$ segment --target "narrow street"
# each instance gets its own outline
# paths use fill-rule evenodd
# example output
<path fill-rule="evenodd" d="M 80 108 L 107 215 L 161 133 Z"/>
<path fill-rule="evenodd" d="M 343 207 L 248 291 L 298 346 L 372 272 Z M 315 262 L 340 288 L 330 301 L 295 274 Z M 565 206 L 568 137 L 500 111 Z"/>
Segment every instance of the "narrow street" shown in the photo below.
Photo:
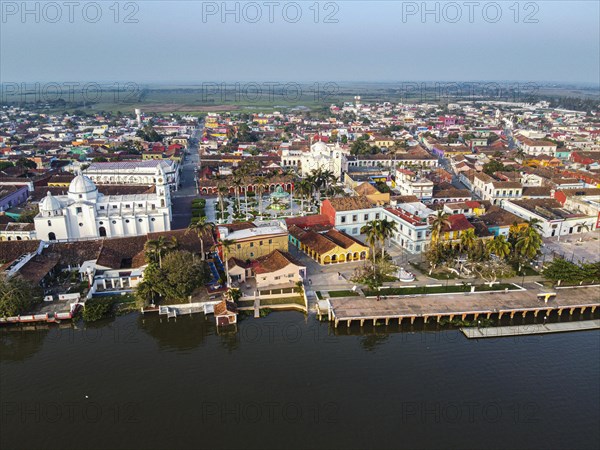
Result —
<path fill-rule="evenodd" d="M 191 138 L 194 140 L 190 145 L 182 162 L 180 178 L 180 188 L 172 193 L 172 216 L 171 229 L 179 229 L 186 228 L 189 224 L 192 216 L 191 209 L 191 203 L 193 199 L 197 197 L 196 175 L 195 170 L 199 166 L 198 141 L 202 137 L 203 123 L 193 131 Z"/>

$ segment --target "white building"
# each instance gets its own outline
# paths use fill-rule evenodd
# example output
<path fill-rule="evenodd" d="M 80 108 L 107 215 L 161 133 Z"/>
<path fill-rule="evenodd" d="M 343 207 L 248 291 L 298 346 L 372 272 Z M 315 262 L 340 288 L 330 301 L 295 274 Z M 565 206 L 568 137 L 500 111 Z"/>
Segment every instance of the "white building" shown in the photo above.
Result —
<path fill-rule="evenodd" d="M 430 230 L 428 222 L 428 216 L 435 213 L 421 204 L 408 203 L 400 205 L 396 208 L 382 208 L 383 218 L 396 223 L 396 230 L 391 238 L 391 240 L 404 249 L 413 254 L 417 254 L 425 251 L 429 248 L 430 238 Z"/>
<path fill-rule="evenodd" d="M 526 154 L 537 156 L 544 154 L 544 155 L 555 156 L 557 148 L 556 144 L 552 142 L 543 140 L 537 140 L 531 139 L 527 137 L 521 136 L 516 136 L 515 142 L 518 148 L 522 149 Z"/>
<path fill-rule="evenodd" d="M 558 240 L 562 236 L 581 233 L 594 230 L 598 219 L 598 215 L 591 215 L 571 211 L 563 207 L 559 202 L 554 199 L 531 199 L 527 200 L 518 200 L 504 201 L 502 208 L 526 220 L 537 219 L 540 221 L 541 234 L 545 238 L 556 236 Z"/>
<path fill-rule="evenodd" d="M 349 154 L 349 150 L 343 148 L 337 143 L 334 145 L 328 145 L 321 141 L 318 141 L 311 145 L 310 152 L 303 153 L 300 157 L 301 165 L 301 173 L 303 177 L 307 176 L 314 170 L 331 171 L 339 180 L 341 176 L 344 160 L 343 156 Z"/>
<path fill-rule="evenodd" d="M 144 235 L 150 232 L 170 230 L 171 212 L 170 191 L 167 184 L 164 172 L 161 167 L 157 166 L 155 175 L 156 183 L 156 193 L 150 194 L 107 196 L 99 193 L 97 187 L 91 179 L 81 174 L 77 175 L 70 184 L 67 195 L 54 196 L 49 192 L 39 205 L 40 212 L 34 219 L 36 235 L 39 240 L 71 240 L 107 237 L 118 237 Z"/>
<path fill-rule="evenodd" d="M 521 183 L 508 181 L 498 181 L 483 172 L 475 174 L 472 186 L 472 191 L 481 198 L 490 202 L 495 205 L 499 205 L 503 202 L 501 201 L 521 198 L 523 193 L 523 187 Z"/>
<path fill-rule="evenodd" d="M 396 170 L 396 188 L 400 191 L 401 195 L 415 195 L 419 200 L 426 201 L 431 201 L 433 196 L 434 183 L 426 178 L 422 178 L 418 174 L 407 169 L 400 168 Z"/>
<path fill-rule="evenodd" d="M 281 155 L 281 166 L 285 168 L 292 167 L 297 168 L 300 166 L 302 158 L 305 152 L 300 149 L 293 149 L 288 147 L 286 148 L 282 148 Z"/>
<path fill-rule="evenodd" d="M 83 173 L 96 184 L 118 184 L 147 185 L 156 184 L 157 167 L 161 167 L 164 177 L 171 189 L 177 190 L 179 183 L 179 163 L 174 160 L 160 160 L 155 160 L 124 161 L 118 162 L 93 162 Z"/>

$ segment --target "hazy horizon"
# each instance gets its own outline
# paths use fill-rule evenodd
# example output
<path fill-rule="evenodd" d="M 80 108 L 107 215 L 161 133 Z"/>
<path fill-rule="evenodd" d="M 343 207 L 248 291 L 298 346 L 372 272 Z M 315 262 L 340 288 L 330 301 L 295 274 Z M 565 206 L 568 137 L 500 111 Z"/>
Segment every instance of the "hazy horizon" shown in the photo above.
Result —
<path fill-rule="evenodd" d="M 29 13 L 18 2 L 3 2 L 0 47 L 0 82 L 60 82 L 78 80 L 105 82 L 128 81 L 149 84 L 173 84 L 270 80 L 302 83 L 328 80 L 343 83 L 432 81 L 467 82 L 508 80 L 542 83 L 589 83 L 597 86 L 600 78 L 600 31 L 598 22 L 599 2 L 475 2 L 479 5 L 471 12 L 460 2 L 428 2 L 422 12 L 422 2 L 353 1 L 298 3 L 299 11 L 288 7 L 294 2 L 279 2 L 279 10 L 273 10 L 271 23 L 265 2 L 225 2 L 226 7 L 237 12 L 220 15 L 222 2 L 170 1 L 114 2 L 99 2 L 100 10 L 81 6 L 69 12 L 64 5 L 53 9 L 48 3 L 28 3 Z M 293 23 L 292 11 L 300 18 Z"/>

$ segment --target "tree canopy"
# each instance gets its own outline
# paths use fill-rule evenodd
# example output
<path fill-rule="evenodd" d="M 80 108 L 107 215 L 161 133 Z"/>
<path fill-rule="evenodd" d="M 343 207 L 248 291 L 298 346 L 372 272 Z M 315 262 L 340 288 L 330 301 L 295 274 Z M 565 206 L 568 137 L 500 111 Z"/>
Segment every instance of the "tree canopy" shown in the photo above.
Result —
<path fill-rule="evenodd" d="M 144 272 L 144 278 L 136 290 L 136 294 L 139 301 L 143 304 L 147 304 L 152 300 L 163 298 L 169 301 L 185 301 L 194 290 L 207 282 L 209 278 L 209 274 L 200 258 L 187 251 L 173 251 L 166 254 L 162 259 L 162 265 L 160 268 L 155 262 L 150 263 Z"/>
<path fill-rule="evenodd" d="M 7 278 L 4 276 L 0 276 L 0 316 L 5 317 L 16 316 L 20 314 L 30 313 L 37 301 L 35 289 L 31 284 L 18 277 Z"/>

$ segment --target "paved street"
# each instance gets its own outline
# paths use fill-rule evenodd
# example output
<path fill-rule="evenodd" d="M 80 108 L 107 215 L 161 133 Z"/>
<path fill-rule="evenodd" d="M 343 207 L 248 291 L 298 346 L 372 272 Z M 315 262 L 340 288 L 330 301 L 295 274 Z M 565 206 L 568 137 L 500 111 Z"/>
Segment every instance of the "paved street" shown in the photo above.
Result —
<path fill-rule="evenodd" d="M 191 144 L 188 151 L 189 153 L 182 162 L 182 167 L 180 177 L 180 188 L 172 193 L 172 208 L 173 218 L 171 224 L 171 229 L 178 229 L 185 228 L 189 225 L 191 218 L 191 203 L 193 199 L 197 197 L 197 192 L 195 168 L 198 167 L 199 161 L 198 148 L 197 144 Z M 202 127 L 198 127 L 192 134 L 192 138 L 197 139 L 201 138 L 202 132 Z"/>
<path fill-rule="evenodd" d="M 557 237 L 546 238 L 542 247 L 542 251 L 545 256 L 545 261 L 550 261 L 555 255 L 559 255 L 569 260 L 573 260 L 574 262 L 583 261 L 585 262 L 596 261 L 600 252 L 600 230 L 574 235 L 562 236 L 559 241 Z"/>

